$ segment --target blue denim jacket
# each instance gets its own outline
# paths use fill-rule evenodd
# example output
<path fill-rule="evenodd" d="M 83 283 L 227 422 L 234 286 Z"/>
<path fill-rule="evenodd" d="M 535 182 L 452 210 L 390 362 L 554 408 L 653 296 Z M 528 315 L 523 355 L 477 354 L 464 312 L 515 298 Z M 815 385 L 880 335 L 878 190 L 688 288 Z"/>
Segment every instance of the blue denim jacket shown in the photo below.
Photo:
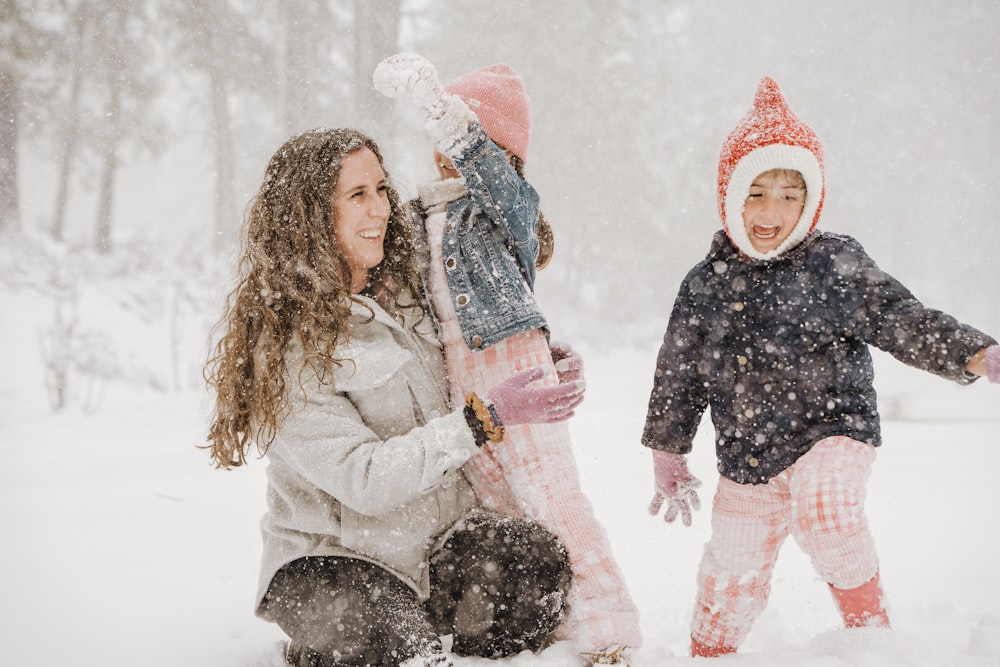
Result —
<path fill-rule="evenodd" d="M 512 335 L 537 328 L 547 328 L 547 323 L 534 295 L 535 261 L 540 248 L 537 236 L 539 197 L 534 188 L 519 177 L 503 152 L 491 141 L 481 125 L 473 123 L 467 136 L 448 154 L 465 180 L 469 194 L 448 204 L 443 240 L 442 256 L 449 288 L 466 345 L 472 350 L 483 350 Z"/>

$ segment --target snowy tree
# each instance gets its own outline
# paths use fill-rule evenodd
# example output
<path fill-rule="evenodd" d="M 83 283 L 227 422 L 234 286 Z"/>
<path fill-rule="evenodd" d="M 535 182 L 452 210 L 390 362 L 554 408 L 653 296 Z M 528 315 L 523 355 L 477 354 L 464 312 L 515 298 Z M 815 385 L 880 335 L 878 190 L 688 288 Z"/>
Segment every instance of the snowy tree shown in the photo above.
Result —
<path fill-rule="evenodd" d="M 151 126 L 149 105 L 153 101 L 154 81 L 147 70 L 150 57 L 150 45 L 146 38 L 152 32 L 148 23 L 149 16 L 141 12 L 143 7 L 134 5 L 128 0 L 106 0 L 101 7 L 93 7 L 94 29 L 91 42 L 97 49 L 96 58 L 92 65 L 95 71 L 94 85 L 98 86 L 103 97 L 102 112 L 105 120 L 97 136 L 97 150 L 100 163 L 97 203 L 95 246 L 99 252 L 108 252 L 112 245 L 112 226 L 116 179 L 120 165 L 122 146 L 130 140 L 139 139 Z"/>
<path fill-rule="evenodd" d="M 94 246 L 103 253 L 111 249 L 116 180 L 126 145 L 155 149 L 163 133 L 153 106 L 160 83 L 158 76 L 148 7 L 123 0 L 92 2 L 81 0 L 62 0 L 46 3 L 28 13 L 36 23 L 45 25 L 45 33 L 27 33 L 21 38 L 32 42 L 36 54 L 33 66 L 23 81 L 25 125 L 30 131 L 24 134 L 42 153 L 53 154 L 56 173 L 50 232 L 55 239 L 63 241 L 74 173 L 81 163 L 92 168 L 84 171 L 97 174 Z"/>
<path fill-rule="evenodd" d="M 233 113 L 231 109 L 231 98 L 236 92 L 251 91 L 263 96 L 272 95 L 276 92 L 273 48 L 251 32 L 250 17 L 240 12 L 226 0 L 208 0 L 204 2 L 192 2 L 188 0 L 164 0 L 163 16 L 174 29 L 170 35 L 174 43 L 174 57 L 185 71 L 200 73 L 204 79 L 202 100 L 207 96 L 214 158 L 214 183 L 215 191 L 213 237 L 216 248 L 231 243 L 237 217 L 234 187 L 236 175 L 234 151 Z"/>
<path fill-rule="evenodd" d="M 0 232 L 20 229 L 20 201 L 18 188 L 19 160 L 23 106 L 25 95 L 23 89 L 24 82 L 43 57 L 49 47 L 50 34 L 33 20 L 30 3 L 14 0 L 0 0 Z"/>
<path fill-rule="evenodd" d="M 372 73 L 379 62 L 398 50 L 401 0 L 354 0 L 355 15 L 353 28 L 354 40 L 354 63 L 353 86 L 355 101 L 355 109 L 368 119 L 368 131 L 378 137 L 388 139 L 393 133 L 391 107 L 371 84 Z"/>
<path fill-rule="evenodd" d="M 72 170 L 78 156 L 81 136 L 81 116 L 85 63 L 84 59 L 73 55 L 84 52 L 90 21 L 80 5 L 69 11 L 66 32 L 60 48 L 56 52 L 56 57 L 62 60 L 61 66 L 55 69 L 67 72 L 68 88 L 65 92 L 65 102 L 62 106 L 62 113 L 54 114 L 53 130 L 56 134 L 57 154 L 57 174 L 55 198 L 51 227 L 52 237 L 59 242 L 65 240 L 66 217 L 71 185 Z"/>

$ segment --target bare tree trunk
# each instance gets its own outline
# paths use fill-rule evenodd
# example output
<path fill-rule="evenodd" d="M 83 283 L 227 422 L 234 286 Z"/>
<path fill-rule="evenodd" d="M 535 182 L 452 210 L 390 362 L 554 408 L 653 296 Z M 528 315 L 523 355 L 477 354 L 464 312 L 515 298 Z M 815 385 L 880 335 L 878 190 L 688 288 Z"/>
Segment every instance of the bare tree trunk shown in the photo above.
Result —
<path fill-rule="evenodd" d="M 108 112 L 109 124 L 112 130 L 106 138 L 103 148 L 102 167 L 98 198 L 98 207 L 95 246 L 100 253 L 109 253 L 112 245 L 112 220 L 115 184 L 118 164 L 118 144 L 119 138 L 114 130 L 117 126 L 120 112 L 120 94 L 119 85 L 114 76 L 109 76 L 109 95 Z"/>
<path fill-rule="evenodd" d="M 20 90 L 20 83 L 13 68 L 9 63 L 0 62 L 0 232 L 20 229 L 20 217 L 18 183 L 19 156 L 18 152 L 19 130 L 19 115 L 21 103 Z"/>
<path fill-rule="evenodd" d="M 300 0 L 286 0 L 280 4 L 284 26 L 285 61 L 284 72 L 285 76 L 283 122 L 286 135 L 291 136 L 304 130 L 305 120 L 310 115 L 308 111 L 311 105 L 311 96 L 315 94 L 308 85 L 309 51 L 310 46 L 307 39 L 303 39 L 304 24 L 308 23 L 308 10 Z"/>
<path fill-rule="evenodd" d="M 228 89 L 224 76 L 215 69 L 210 74 L 210 79 L 214 134 L 216 171 L 215 176 L 215 233 L 214 244 L 217 249 L 229 238 L 230 232 L 234 227 L 233 220 L 235 213 L 233 185 L 234 171 L 230 124 L 230 115 L 228 105 Z"/>
<path fill-rule="evenodd" d="M 67 101 L 67 116 L 59 159 L 54 212 L 51 231 L 52 237 L 57 241 L 63 241 L 65 237 L 65 219 L 69 196 L 72 166 L 76 158 L 80 135 L 79 121 L 80 117 L 80 100 L 82 91 L 83 71 L 83 58 L 74 58 L 72 64 L 72 79 L 70 87 L 70 95 Z M 74 15 L 72 40 L 78 51 L 83 53 L 82 45 L 84 40 L 85 18 L 80 11 Z"/>
<path fill-rule="evenodd" d="M 376 66 L 381 60 L 398 51 L 398 46 L 401 0 L 355 0 L 355 24 L 354 29 L 355 53 L 354 91 L 358 118 L 371 125 L 367 129 L 381 140 L 391 140 L 393 135 L 392 106 L 372 85 L 372 75 Z"/>
<path fill-rule="evenodd" d="M 63 241 L 65 237 L 65 224 L 66 210 L 68 203 L 72 165 L 76 158 L 79 136 L 79 102 L 82 85 L 82 73 L 79 67 L 75 67 L 71 87 L 67 125 L 65 129 L 64 138 L 59 157 L 58 174 L 56 185 L 55 207 L 51 231 L 52 237 L 57 241 Z"/>

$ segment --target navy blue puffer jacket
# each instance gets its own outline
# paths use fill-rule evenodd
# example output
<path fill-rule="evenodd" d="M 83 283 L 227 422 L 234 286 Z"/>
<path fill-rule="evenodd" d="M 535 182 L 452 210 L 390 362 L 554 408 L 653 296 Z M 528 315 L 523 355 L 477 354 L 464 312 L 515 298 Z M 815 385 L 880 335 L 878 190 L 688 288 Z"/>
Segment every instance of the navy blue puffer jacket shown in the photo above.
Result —
<path fill-rule="evenodd" d="M 975 378 L 964 371 L 970 357 L 996 340 L 942 312 L 924 307 L 902 284 L 880 269 L 854 238 L 818 231 L 779 258 L 762 262 L 739 254 L 722 230 L 716 234 L 708 256 L 688 273 L 679 290 L 658 358 L 642 441 L 647 447 L 687 454 L 705 408 L 711 410 L 720 473 L 738 483 L 762 484 L 788 467 L 822 438 L 840 434 L 877 446 L 881 441 L 869 344 L 886 351 L 905 363 L 966 385 Z"/>

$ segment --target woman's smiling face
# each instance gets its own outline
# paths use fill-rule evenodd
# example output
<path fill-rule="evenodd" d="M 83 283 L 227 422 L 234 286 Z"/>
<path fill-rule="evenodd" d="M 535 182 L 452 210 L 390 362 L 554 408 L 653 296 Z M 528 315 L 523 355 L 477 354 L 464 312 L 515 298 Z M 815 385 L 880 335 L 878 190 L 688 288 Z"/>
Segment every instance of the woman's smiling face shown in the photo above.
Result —
<path fill-rule="evenodd" d="M 351 153 L 344 158 L 332 202 L 335 237 L 352 270 L 351 291 L 356 294 L 362 291 L 367 283 L 368 271 L 378 265 L 384 257 L 384 240 L 391 209 L 388 197 L 388 185 L 387 178 L 377 157 L 371 150 L 365 148 Z"/>

